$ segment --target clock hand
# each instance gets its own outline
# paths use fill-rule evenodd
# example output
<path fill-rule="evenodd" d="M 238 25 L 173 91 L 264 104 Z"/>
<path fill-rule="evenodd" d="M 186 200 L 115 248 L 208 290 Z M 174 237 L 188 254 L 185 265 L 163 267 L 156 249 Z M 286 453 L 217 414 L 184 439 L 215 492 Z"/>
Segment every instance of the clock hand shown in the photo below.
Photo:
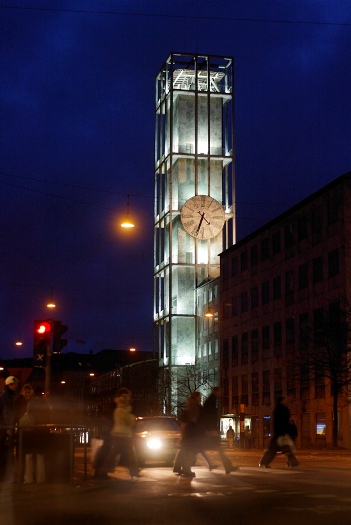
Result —
<path fill-rule="evenodd" d="M 203 222 L 205 213 L 203 212 L 204 213 L 197 212 L 200 214 L 201 218 L 198 226 L 196 231 L 196 235 L 198 234 L 201 227 L 202 223 Z"/>
<path fill-rule="evenodd" d="M 210 221 L 208 221 L 205 217 L 205 212 L 201 213 L 199 210 L 198 213 L 200 214 L 201 218 L 199 228 L 202 222 L 202 220 L 206 220 L 204 221 L 209 225 L 210 225 Z"/>

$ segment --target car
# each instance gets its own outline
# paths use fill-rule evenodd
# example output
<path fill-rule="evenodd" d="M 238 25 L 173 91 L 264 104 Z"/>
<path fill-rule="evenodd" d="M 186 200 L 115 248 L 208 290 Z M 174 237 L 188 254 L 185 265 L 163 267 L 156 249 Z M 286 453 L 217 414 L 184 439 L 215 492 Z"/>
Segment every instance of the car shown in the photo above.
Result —
<path fill-rule="evenodd" d="M 167 466 L 173 465 L 175 457 L 179 444 L 181 436 L 181 426 L 175 417 L 169 416 L 150 416 L 148 417 L 137 417 L 135 422 L 134 431 L 134 440 L 137 458 L 138 458 L 139 466 L 144 467 L 146 462 L 163 463 Z"/>

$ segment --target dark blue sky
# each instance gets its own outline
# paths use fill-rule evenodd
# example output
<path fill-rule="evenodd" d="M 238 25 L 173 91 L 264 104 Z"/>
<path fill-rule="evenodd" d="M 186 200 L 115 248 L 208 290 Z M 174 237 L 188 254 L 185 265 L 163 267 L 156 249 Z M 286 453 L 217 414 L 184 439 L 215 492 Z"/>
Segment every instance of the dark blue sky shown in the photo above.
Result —
<path fill-rule="evenodd" d="M 1 44 L 0 65 L 1 126 L 0 205 L 0 358 L 32 356 L 32 320 L 50 317 L 45 306 L 51 290 L 58 306 L 52 316 L 69 326 L 67 350 L 86 352 L 107 348 L 128 349 L 132 342 L 140 350 L 151 350 L 153 310 L 153 176 L 155 77 L 171 51 L 192 52 L 235 57 L 237 213 L 238 240 L 351 168 L 351 98 L 350 94 L 351 6 L 349 0 L 239 0 L 146 0 L 4 0 L 0 5 Z M 126 211 L 126 194 L 130 194 L 130 209 L 136 220 L 136 229 L 126 235 L 118 226 Z M 25 343 L 21 348 L 13 345 L 19 334 Z"/>

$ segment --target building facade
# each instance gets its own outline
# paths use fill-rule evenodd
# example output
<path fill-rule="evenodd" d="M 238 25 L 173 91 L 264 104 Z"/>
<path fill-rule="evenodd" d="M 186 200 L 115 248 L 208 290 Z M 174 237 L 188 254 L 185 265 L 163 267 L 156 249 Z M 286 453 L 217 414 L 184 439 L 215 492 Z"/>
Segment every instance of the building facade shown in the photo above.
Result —
<path fill-rule="evenodd" d="M 350 253 L 351 195 L 351 174 L 348 172 L 248 236 L 221 254 L 220 297 L 221 381 L 223 396 L 222 412 L 241 438 L 241 446 L 263 447 L 267 445 L 271 430 L 271 416 L 277 396 L 287 396 L 292 416 L 298 427 L 298 445 L 302 447 L 330 446 L 332 442 L 333 414 L 333 399 L 330 383 L 326 377 L 313 376 L 296 365 L 294 359 L 308 327 L 316 327 L 317 320 L 336 305 L 350 305 L 351 257 Z M 349 399 L 340 395 L 338 406 L 338 445 L 347 447 L 351 446 L 350 427 L 351 417 Z"/>
<path fill-rule="evenodd" d="M 160 369 L 164 385 L 169 384 L 169 393 L 164 398 L 162 410 L 167 413 L 176 411 L 183 401 L 178 389 L 189 367 L 195 365 L 197 349 L 197 327 L 198 317 L 196 297 L 196 289 L 201 283 L 219 277 L 219 253 L 235 242 L 234 112 L 233 96 L 234 86 L 233 62 L 231 58 L 206 55 L 171 53 L 156 78 L 155 184 L 154 235 L 154 311 L 155 345 L 158 353 Z"/>

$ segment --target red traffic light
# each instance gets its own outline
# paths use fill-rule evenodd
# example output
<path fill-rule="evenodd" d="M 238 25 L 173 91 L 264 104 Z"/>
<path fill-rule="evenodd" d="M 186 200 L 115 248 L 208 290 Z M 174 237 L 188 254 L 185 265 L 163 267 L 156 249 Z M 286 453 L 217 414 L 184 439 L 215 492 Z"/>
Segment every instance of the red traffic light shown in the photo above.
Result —
<path fill-rule="evenodd" d="M 39 322 L 41 323 L 37 326 L 36 331 L 40 334 L 44 334 L 50 331 L 51 330 L 51 326 L 50 323 L 46 322 Z"/>

